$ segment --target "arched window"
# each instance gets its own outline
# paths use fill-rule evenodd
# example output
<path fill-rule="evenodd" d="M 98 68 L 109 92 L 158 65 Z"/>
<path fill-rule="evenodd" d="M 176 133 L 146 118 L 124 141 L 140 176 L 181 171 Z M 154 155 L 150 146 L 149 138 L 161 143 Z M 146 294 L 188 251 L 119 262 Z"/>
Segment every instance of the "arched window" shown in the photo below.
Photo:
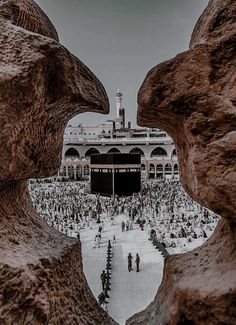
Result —
<path fill-rule="evenodd" d="M 172 156 L 176 156 L 176 149 L 174 149 L 172 153 Z"/>
<path fill-rule="evenodd" d="M 84 175 L 87 176 L 89 175 L 90 169 L 89 171 L 89 167 L 90 166 L 86 165 L 84 167 Z"/>
<path fill-rule="evenodd" d="M 74 179 L 74 167 L 72 166 L 68 166 L 68 176 L 70 179 Z"/>
<path fill-rule="evenodd" d="M 144 171 L 146 170 L 146 168 L 145 164 L 141 164 L 141 170 Z"/>
<path fill-rule="evenodd" d="M 155 172 L 155 168 L 154 164 L 150 164 L 149 167 L 149 172 Z"/>
<path fill-rule="evenodd" d="M 65 158 L 74 159 L 78 159 L 80 157 L 79 153 L 75 148 L 71 147 L 72 148 L 67 149 L 65 153 Z"/>
<path fill-rule="evenodd" d="M 150 178 L 154 178 L 155 176 L 155 168 L 154 164 L 150 164 L 149 167 L 148 177 Z"/>
<path fill-rule="evenodd" d="M 178 164 L 175 164 L 174 167 L 174 172 L 178 172 L 179 171 Z"/>
<path fill-rule="evenodd" d="M 163 178 L 163 165 L 162 164 L 158 164 L 157 166 L 156 164 L 156 178 L 161 179 Z"/>
<path fill-rule="evenodd" d="M 85 154 L 85 158 L 88 159 L 89 159 L 92 154 L 99 154 L 100 152 L 95 148 L 90 148 Z"/>
<path fill-rule="evenodd" d="M 168 156 L 167 155 L 167 151 L 161 147 L 158 147 L 154 149 L 151 154 L 151 158 L 160 157 Z"/>
<path fill-rule="evenodd" d="M 82 168 L 79 164 L 77 167 L 76 165 L 76 178 L 79 179 L 80 179 L 80 178 L 82 174 Z"/>
<path fill-rule="evenodd" d="M 142 156 L 140 157 L 144 157 L 144 153 L 143 150 L 137 147 L 136 147 L 132 149 L 131 148 L 130 153 L 134 153 L 139 154 Z"/>
<path fill-rule="evenodd" d="M 163 173 L 163 165 L 162 164 L 158 164 L 156 167 L 156 172 L 159 173 Z"/>
<path fill-rule="evenodd" d="M 120 153 L 120 150 L 116 148 L 112 148 L 108 150 L 108 153 Z"/>
<path fill-rule="evenodd" d="M 165 165 L 165 174 L 171 174 L 172 172 L 172 168 L 171 163 L 170 165 L 169 163 Z"/>

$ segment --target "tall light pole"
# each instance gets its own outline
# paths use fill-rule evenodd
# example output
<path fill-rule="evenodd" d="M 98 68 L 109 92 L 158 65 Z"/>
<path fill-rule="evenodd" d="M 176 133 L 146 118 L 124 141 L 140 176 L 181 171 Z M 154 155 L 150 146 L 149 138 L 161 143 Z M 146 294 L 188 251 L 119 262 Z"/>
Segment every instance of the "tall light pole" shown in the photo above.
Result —
<path fill-rule="evenodd" d="M 113 165 L 112 172 L 112 190 L 113 196 L 114 198 L 115 191 L 114 187 L 115 185 L 115 181 L 114 176 L 115 172 L 114 167 Z"/>

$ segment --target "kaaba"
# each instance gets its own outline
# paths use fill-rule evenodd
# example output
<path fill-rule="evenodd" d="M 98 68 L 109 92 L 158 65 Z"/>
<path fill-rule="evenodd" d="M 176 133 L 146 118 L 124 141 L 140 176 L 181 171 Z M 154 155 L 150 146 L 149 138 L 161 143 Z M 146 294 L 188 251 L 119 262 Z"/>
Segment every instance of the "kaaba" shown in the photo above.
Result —
<path fill-rule="evenodd" d="M 130 196 L 134 193 L 140 192 L 141 188 L 141 154 L 110 153 L 105 154 L 95 154 L 90 156 L 91 185 L 91 194 L 100 194 L 106 196 L 116 195 L 121 196 Z"/>

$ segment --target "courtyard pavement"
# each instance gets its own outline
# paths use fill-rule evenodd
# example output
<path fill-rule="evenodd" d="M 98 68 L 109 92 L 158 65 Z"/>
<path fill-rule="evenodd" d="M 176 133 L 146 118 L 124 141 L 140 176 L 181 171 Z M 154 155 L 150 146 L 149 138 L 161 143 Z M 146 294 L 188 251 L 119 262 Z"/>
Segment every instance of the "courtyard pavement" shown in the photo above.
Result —
<path fill-rule="evenodd" d="M 112 245 L 113 255 L 112 261 L 111 284 L 111 291 L 109 291 L 110 298 L 108 305 L 108 314 L 121 325 L 125 324 L 125 322 L 131 315 L 144 309 L 154 298 L 162 278 L 164 261 L 160 252 L 156 250 L 148 239 L 148 230 L 141 231 L 138 225 L 134 225 L 134 230 L 121 232 L 121 222 L 127 220 L 125 215 L 114 216 L 114 223 L 112 226 L 110 220 L 104 219 L 104 228 L 102 234 L 102 242 L 100 248 L 94 248 L 94 239 L 98 229 L 98 224 L 93 224 L 93 228 L 81 230 L 80 235 L 82 246 L 82 251 L 84 272 L 90 287 L 96 299 L 102 290 L 101 284 L 100 275 L 106 264 L 106 255 L 108 240 L 112 240 L 114 234 L 116 237 L 116 243 Z M 133 257 L 133 271 L 128 272 L 127 265 L 127 258 L 129 252 Z M 140 257 L 140 272 L 136 272 L 135 257 L 137 252 Z"/>

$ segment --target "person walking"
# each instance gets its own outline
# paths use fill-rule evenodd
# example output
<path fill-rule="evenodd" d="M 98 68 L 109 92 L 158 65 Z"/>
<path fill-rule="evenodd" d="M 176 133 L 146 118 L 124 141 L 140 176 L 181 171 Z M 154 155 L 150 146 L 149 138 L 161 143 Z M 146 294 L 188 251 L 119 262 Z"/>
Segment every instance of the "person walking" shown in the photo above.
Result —
<path fill-rule="evenodd" d="M 105 290 L 106 278 L 106 274 L 104 269 L 101 274 L 100 278 L 102 282 L 102 290 L 104 291 Z"/>
<path fill-rule="evenodd" d="M 121 224 L 122 232 L 124 232 L 125 228 L 125 222 L 123 220 Z"/>
<path fill-rule="evenodd" d="M 140 271 L 139 267 L 140 263 L 140 257 L 138 253 L 137 252 L 135 261 L 136 265 L 136 272 L 139 272 Z"/>
<path fill-rule="evenodd" d="M 100 247 L 100 237 L 99 239 L 100 234 L 96 234 L 95 239 L 95 244 L 94 248 L 98 247 L 99 249 Z"/>
<path fill-rule="evenodd" d="M 98 242 L 100 246 L 101 243 L 101 233 L 98 233 Z"/>
<path fill-rule="evenodd" d="M 127 258 L 128 260 L 128 271 L 130 272 L 132 269 L 133 271 L 132 266 L 132 258 L 133 258 L 131 254 L 132 253 L 129 253 Z"/>

